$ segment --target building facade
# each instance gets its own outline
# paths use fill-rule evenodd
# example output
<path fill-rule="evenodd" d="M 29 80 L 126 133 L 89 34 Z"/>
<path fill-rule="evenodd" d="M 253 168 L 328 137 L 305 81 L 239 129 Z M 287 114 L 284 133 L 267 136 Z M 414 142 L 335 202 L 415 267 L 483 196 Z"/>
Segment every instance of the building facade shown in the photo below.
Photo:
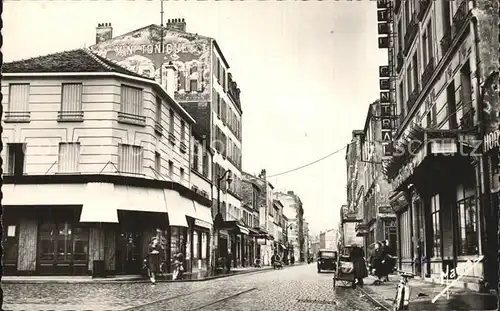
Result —
<path fill-rule="evenodd" d="M 383 173 L 382 161 L 384 156 L 384 151 L 381 144 L 383 121 L 380 117 L 382 114 L 382 107 L 379 100 L 369 105 L 369 106 L 362 137 L 361 138 L 361 154 L 357 165 L 363 173 L 357 175 L 358 178 L 363 178 L 356 183 L 363 185 L 363 198 L 362 222 L 358 223 L 356 227 L 356 235 L 364 238 L 365 249 L 369 255 L 374 247 L 375 243 L 382 240 L 387 241 L 392 255 L 396 255 L 397 238 L 396 221 L 395 214 L 389 203 L 389 198 L 393 189 Z"/>
<path fill-rule="evenodd" d="M 194 127 L 205 142 L 206 147 L 211 149 L 213 154 L 212 178 L 214 182 L 213 193 L 213 218 L 219 211 L 217 182 L 229 169 L 232 174 L 232 182 L 221 181 L 220 202 L 220 211 L 225 222 L 221 226 L 219 238 L 212 239 L 224 258 L 231 253 L 233 263 L 240 266 L 243 262 L 242 250 L 249 241 L 248 230 L 240 228 L 236 220 L 240 220 L 243 215 L 241 200 L 242 129 L 241 125 L 242 113 L 240 98 L 240 91 L 229 70 L 229 65 L 215 39 L 187 32 L 185 19 L 169 19 L 166 25 L 150 25 L 113 38 L 111 23 L 101 24 L 97 27 L 96 44 L 90 48 L 97 54 L 133 72 L 155 80 L 166 89 L 171 89 L 174 99 L 181 104 L 183 108 L 191 114 L 196 121 Z"/>
<path fill-rule="evenodd" d="M 283 205 L 283 212 L 289 220 L 288 231 L 288 251 L 290 258 L 292 253 L 296 261 L 304 262 L 305 258 L 305 252 L 306 254 L 304 231 L 303 220 L 304 210 L 299 196 L 292 191 L 289 191 L 285 193 L 281 192 L 277 192 L 275 196 Z"/>
<path fill-rule="evenodd" d="M 440 279 L 445 271 L 454 271 L 468 288 L 481 289 L 495 288 L 498 280 L 497 236 L 496 227 L 498 205 L 490 202 L 491 194 L 482 172 L 488 172 L 487 163 L 492 160 L 483 157 L 481 143 L 485 132 L 484 111 L 491 111 L 484 101 L 488 82 L 495 80 L 498 86 L 498 58 L 492 55 L 498 55 L 498 1 L 481 1 L 398 1 L 387 9 L 394 29 L 394 49 L 395 95 L 398 119 L 393 139 L 393 152 L 385 167 L 385 172 L 391 182 L 394 193 L 390 203 L 397 214 L 399 267 L 412 270 L 423 278 Z M 473 269 L 467 269 L 467 261 L 480 258 L 484 255 L 484 260 Z M 498 96 L 490 97 L 490 105 L 498 107 Z"/>
<path fill-rule="evenodd" d="M 80 49 L 4 64 L 2 85 L 4 116 L 2 138 L 5 144 L 2 155 L 5 164 L 3 192 L 5 251 L 5 274 L 88 274 L 96 270 L 100 273 L 125 274 L 139 273 L 152 236 L 161 238 L 164 248 L 163 260 L 169 263 L 172 254 L 184 253 L 187 271 L 206 268 L 210 260 L 211 196 L 209 176 L 199 182 L 192 174 L 191 146 L 196 143 L 190 132 L 195 120 L 156 82 L 124 69 L 87 50 Z M 201 164 L 201 171 L 209 175 L 210 169 L 208 165 Z M 200 191 L 194 190 L 195 183 Z"/>

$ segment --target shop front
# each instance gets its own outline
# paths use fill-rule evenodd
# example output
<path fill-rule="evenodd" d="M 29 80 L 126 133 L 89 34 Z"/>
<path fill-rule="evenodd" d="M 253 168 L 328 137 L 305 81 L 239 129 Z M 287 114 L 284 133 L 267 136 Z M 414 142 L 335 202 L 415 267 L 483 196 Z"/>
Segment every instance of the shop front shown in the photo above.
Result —
<path fill-rule="evenodd" d="M 188 224 L 185 210 L 181 209 L 184 204 L 194 206 L 193 198 L 183 196 L 175 189 L 146 187 L 115 184 L 108 182 L 59 183 L 49 180 L 42 184 L 36 179 L 30 176 L 33 180 L 29 179 L 23 184 L 12 184 L 7 177 L 3 188 L 5 255 L 4 262 L 6 275 L 46 275 L 135 274 L 141 273 L 143 259 L 148 251 L 149 243 L 154 236 L 161 236 L 168 246 L 163 255 L 165 261 L 169 262 L 172 254 L 182 253 L 187 260 L 186 265 L 191 264 L 192 241 L 194 231 L 200 245 L 208 245 L 209 228 L 210 224 L 196 226 L 196 219 L 191 228 Z M 195 254 L 200 254 L 198 260 L 208 258 L 206 249 L 199 248 Z M 204 264 L 196 262 L 197 267 Z"/>
<path fill-rule="evenodd" d="M 209 254 L 211 253 L 210 241 L 211 232 L 213 225 L 213 221 L 211 217 L 211 212 L 210 207 L 204 206 L 194 201 L 193 200 L 195 209 L 196 217 L 190 219 L 192 230 L 191 242 L 192 247 L 191 251 L 192 255 L 192 271 L 195 272 L 209 270 L 210 264 L 210 258 Z"/>
<path fill-rule="evenodd" d="M 392 172 L 392 184 L 396 194 L 390 203 L 397 215 L 398 255 L 400 269 L 407 269 L 427 278 L 440 279 L 447 271 L 450 278 L 455 274 L 461 274 L 464 282 L 477 286 L 484 277 L 482 267 L 466 270 L 467 260 L 481 256 L 481 228 L 478 193 L 479 168 L 477 158 L 472 155 L 468 143 L 474 138 L 467 132 L 444 130 L 430 130 L 416 127 L 410 134 L 408 141 L 421 142 L 418 147 L 393 160 L 389 167 Z"/>

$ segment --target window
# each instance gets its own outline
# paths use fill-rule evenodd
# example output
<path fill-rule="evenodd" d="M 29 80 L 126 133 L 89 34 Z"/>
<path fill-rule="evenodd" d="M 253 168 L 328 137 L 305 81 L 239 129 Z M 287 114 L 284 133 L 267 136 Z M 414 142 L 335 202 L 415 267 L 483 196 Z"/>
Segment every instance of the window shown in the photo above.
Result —
<path fill-rule="evenodd" d="M 427 49 L 428 40 L 427 36 L 429 35 L 425 31 L 422 37 L 422 58 L 424 66 L 428 64 L 428 47 Z"/>
<path fill-rule="evenodd" d="M 30 85 L 28 84 L 9 84 L 9 96 L 8 109 L 6 112 L 6 121 L 20 122 L 24 122 L 29 121 L 30 117 L 29 107 Z"/>
<path fill-rule="evenodd" d="M 79 120 L 83 119 L 82 104 L 82 91 L 83 85 L 80 83 L 64 83 L 62 85 L 61 108 L 59 112 L 59 120 Z"/>
<path fill-rule="evenodd" d="M 198 144 L 199 143 L 195 142 L 193 148 L 193 168 L 195 171 L 199 171 L 199 149 Z"/>
<path fill-rule="evenodd" d="M 180 181 L 181 183 L 184 182 L 185 173 L 184 168 L 180 168 Z"/>
<path fill-rule="evenodd" d="M 173 162 L 169 160 L 168 162 L 169 172 L 169 176 L 171 180 L 173 180 L 174 172 L 174 166 Z"/>
<path fill-rule="evenodd" d="M 411 94 L 413 89 L 412 84 L 412 70 L 411 65 L 410 65 L 407 70 L 406 76 L 407 78 L 407 92 L 408 98 L 405 100 L 409 101 L 408 100 Z M 411 108 L 410 106 L 409 108 Z"/>
<path fill-rule="evenodd" d="M 195 79 L 191 79 L 190 82 L 190 89 L 193 93 L 194 92 L 198 90 L 198 81 Z"/>
<path fill-rule="evenodd" d="M 40 225 L 39 234 L 39 256 L 41 265 L 48 264 L 52 265 L 55 263 L 81 262 L 85 264 L 87 261 L 88 253 L 89 233 L 88 229 L 75 227 L 70 223 L 66 222 L 56 223 L 45 222 Z"/>
<path fill-rule="evenodd" d="M 58 165 L 58 169 L 59 173 L 73 173 L 78 172 L 79 161 L 80 153 L 80 142 L 72 142 L 70 143 L 60 143 L 59 146 Z"/>
<path fill-rule="evenodd" d="M 118 116 L 119 121 L 128 123 L 139 124 L 145 124 L 145 118 L 143 115 L 143 98 L 142 89 L 137 88 L 129 86 L 121 85 L 121 109 Z"/>
<path fill-rule="evenodd" d="M 440 209 L 439 194 L 435 194 L 431 199 L 431 215 L 433 234 L 433 258 L 441 258 L 441 243 L 440 220 Z"/>
<path fill-rule="evenodd" d="M 210 176 L 209 175 L 209 156 L 208 154 L 204 149 L 203 154 L 203 175 L 206 177 Z"/>
<path fill-rule="evenodd" d="M 161 124 L 162 114 L 162 101 L 160 97 L 158 95 L 156 98 L 156 122 Z"/>
<path fill-rule="evenodd" d="M 457 202 L 458 215 L 458 228 L 459 232 L 458 234 L 459 240 L 458 255 L 476 255 L 479 253 L 478 247 L 479 239 L 478 235 L 477 216 L 477 209 L 475 196 L 473 195 Z"/>
<path fill-rule="evenodd" d="M 447 112 L 449 120 L 449 128 L 452 129 L 457 129 L 456 108 L 455 88 L 455 84 L 453 80 L 448 87 L 446 91 L 447 101 L 447 107 L 448 111 Z"/>
<path fill-rule="evenodd" d="M 186 138 L 185 135 L 186 137 L 185 125 L 186 127 L 185 121 L 181 121 L 181 141 L 184 142 L 185 142 Z"/>
<path fill-rule="evenodd" d="M 405 1 L 405 26 L 406 31 L 408 30 L 408 26 L 410 22 L 410 1 Z"/>
<path fill-rule="evenodd" d="M 137 146 L 124 144 L 119 144 L 118 167 L 119 172 L 135 174 L 141 174 L 142 172 L 143 154 L 143 150 L 141 146 Z"/>
<path fill-rule="evenodd" d="M 174 112 L 171 108 L 169 111 L 169 132 L 172 136 L 173 138 L 174 132 L 174 123 L 175 121 Z"/>
<path fill-rule="evenodd" d="M 428 24 L 427 25 L 427 32 L 426 30 L 427 38 L 427 48 L 428 62 L 423 63 L 426 64 L 428 64 L 433 58 L 433 44 L 432 20 L 429 20 Z"/>
<path fill-rule="evenodd" d="M 8 156 L 7 161 L 7 171 L 6 173 L 11 175 L 18 176 L 22 176 L 24 173 L 25 157 L 25 153 L 26 145 L 21 143 L 12 143 L 7 145 L 7 152 Z"/>
<path fill-rule="evenodd" d="M 450 9 L 451 2 L 448 0 L 443 0 L 441 1 L 442 7 L 442 17 L 443 29 L 443 33 L 446 35 L 447 32 L 451 30 L 451 13 Z"/>
<path fill-rule="evenodd" d="M 155 169 L 156 173 L 161 174 L 161 156 L 159 152 L 155 152 Z"/>
<path fill-rule="evenodd" d="M 217 99 L 217 114 L 220 119 L 222 109 L 221 106 L 221 98 L 219 94 L 217 93 L 216 97 Z"/>
<path fill-rule="evenodd" d="M 192 245 L 193 243 L 193 257 L 195 260 L 199 258 L 199 245 L 200 247 L 199 240 L 199 236 L 197 231 L 195 229 L 193 232 Z"/>
<path fill-rule="evenodd" d="M 472 94 L 471 79 L 471 75 L 469 61 L 467 61 L 462 68 L 460 72 L 461 88 L 461 94 L 464 113 L 464 114 L 470 110 L 472 109 Z"/>
<path fill-rule="evenodd" d="M 398 47 L 398 52 L 402 52 L 403 50 L 403 34 L 402 19 L 400 19 L 398 23 L 397 33 Z"/>
<path fill-rule="evenodd" d="M 413 91 L 417 90 L 418 93 L 418 68 L 419 70 L 417 54 L 415 51 L 412 62 L 413 62 L 412 66 L 413 72 L 413 87 L 412 91 Z"/>

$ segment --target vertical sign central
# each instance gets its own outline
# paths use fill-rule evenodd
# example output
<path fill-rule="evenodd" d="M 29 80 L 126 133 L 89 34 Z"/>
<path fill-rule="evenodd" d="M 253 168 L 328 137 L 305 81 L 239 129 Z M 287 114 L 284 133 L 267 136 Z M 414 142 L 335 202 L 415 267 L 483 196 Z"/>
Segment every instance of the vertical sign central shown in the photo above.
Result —
<path fill-rule="evenodd" d="M 391 2 L 390 0 L 377 0 L 377 7 L 378 35 L 378 47 L 381 49 L 388 49 L 388 65 L 379 66 L 379 83 L 380 91 L 381 121 L 382 143 L 384 158 L 392 155 L 394 120 L 394 100 L 395 84 L 393 80 L 394 76 L 393 72 L 394 46 L 394 41 L 392 37 L 391 24 L 392 19 Z"/>

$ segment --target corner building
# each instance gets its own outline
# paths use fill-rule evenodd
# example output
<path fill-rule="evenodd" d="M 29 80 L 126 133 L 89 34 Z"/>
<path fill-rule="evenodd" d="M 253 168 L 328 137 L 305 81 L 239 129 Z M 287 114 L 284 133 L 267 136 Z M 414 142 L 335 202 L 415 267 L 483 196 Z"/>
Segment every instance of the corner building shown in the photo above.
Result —
<path fill-rule="evenodd" d="M 479 290 L 496 288 L 498 264 L 496 251 L 498 247 L 496 234 L 492 228 L 490 207 L 483 185 L 483 163 L 480 145 L 482 129 L 482 86 L 491 72 L 498 69 L 498 2 L 485 0 L 475 1 L 391 1 L 391 10 L 394 28 L 396 86 L 397 113 L 399 117 L 396 123 L 397 130 L 394 136 L 394 152 L 385 169 L 395 192 L 390 202 L 397 215 L 398 239 L 398 254 L 400 268 L 412 270 L 423 278 L 439 280 L 444 272 L 453 270 L 460 276 L 462 285 Z M 468 270 L 466 261 L 477 259 L 481 254 L 485 256 L 483 261 Z"/>
<path fill-rule="evenodd" d="M 232 262 L 238 266 L 242 265 L 243 259 L 241 250 L 248 239 L 249 231 L 241 226 L 235 221 L 243 218 L 243 212 L 241 202 L 242 129 L 242 112 L 240 98 L 240 91 L 230 72 L 228 63 L 215 39 L 192 33 L 186 32 L 186 23 L 184 19 L 169 19 L 166 25 L 150 25 L 113 38 L 111 23 L 98 24 L 96 35 L 96 45 L 90 47 L 96 54 L 142 76 L 154 79 L 172 94 L 174 99 L 197 121 L 193 129 L 203 141 L 203 145 L 213 153 L 212 173 L 213 219 L 217 213 L 217 178 L 223 176 L 226 170 L 232 170 L 232 183 L 221 182 L 221 212 L 224 220 L 219 241 L 213 243 L 221 247 L 221 256 L 225 257 L 230 251 L 233 255 Z"/>
<path fill-rule="evenodd" d="M 187 272 L 205 269 L 209 265 L 211 218 L 210 211 L 212 200 L 208 185 L 192 179 L 191 147 L 195 140 L 190 133 L 195 120 L 154 80 L 142 77 L 86 50 L 75 50 L 4 64 L 2 85 L 4 116 L 2 138 L 5 144 L 2 155 L 5 165 L 3 192 L 4 251 L 5 274 L 31 275 L 44 274 L 82 275 L 94 272 L 100 274 L 139 274 L 142 268 L 142 260 L 147 252 L 150 239 L 155 235 L 161 237 L 165 245 L 164 260 L 169 268 L 172 254 L 184 253 Z M 203 171 L 209 177 L 210 166 L 204 164 Z M 195 191 L 194 184 L 205 190 Z"/>

